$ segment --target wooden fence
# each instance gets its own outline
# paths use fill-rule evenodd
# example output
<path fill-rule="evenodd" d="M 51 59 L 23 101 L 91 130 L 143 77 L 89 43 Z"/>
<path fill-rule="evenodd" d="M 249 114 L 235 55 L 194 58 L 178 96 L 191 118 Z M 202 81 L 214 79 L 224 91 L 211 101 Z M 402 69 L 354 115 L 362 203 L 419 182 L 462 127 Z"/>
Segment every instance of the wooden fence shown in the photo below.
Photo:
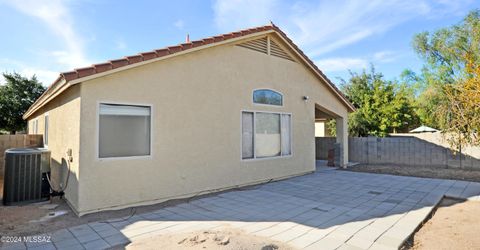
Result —
<path fill-rule="evenodd" d="M 4 173 L 4 154 L 5 150 L 12 148 L 38 147 L 43 147 L 43 139 L 42 135 L 33 135 L 19 134 L 17 135 L 0 135 L 0 179 L 4 180 L 3 179 Z"/>

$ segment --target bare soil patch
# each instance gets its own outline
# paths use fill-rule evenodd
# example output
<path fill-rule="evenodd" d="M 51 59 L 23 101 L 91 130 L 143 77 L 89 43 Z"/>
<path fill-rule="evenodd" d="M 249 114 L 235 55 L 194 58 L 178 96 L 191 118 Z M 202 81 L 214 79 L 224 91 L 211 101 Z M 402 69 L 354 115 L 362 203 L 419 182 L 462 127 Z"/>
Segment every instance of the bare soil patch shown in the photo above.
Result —
<path fill-rule="evenodd" d="M 480 225 L 479 221 L 480 217 L 480 202 L 476 201 L 461 201 L 444 198 L 432 216 L 414 235 L 406 244 L 405 249 L 421 250 L 464 249 L 480 249 Z"/>
<path fill-rule="evenodd" d="M 36 235 L 44 233 L 48 233 L 60 229 L 92 222 L 106 220 L 116 218 L 126 218 L 133 214 L 143 213 L 156 210 L 171 204 L 165 203 L 155 205 L 111 211 L 100 212 L 79 217 L 72 211 L 65 201 L 55 197 L 51 203 L 50 201 L 14 206 L 0 206 L 0 235 L 9 236 L 19 236 Z M 53 204 L 59 205 L 53 209 L 44 208 L 43 206 Z M 66 213 L 59 216 L 50 216 L 54 213 Z"/>
<path fill-rule="evenodd" d="M 52 232 L 56 230 L 97 221 L 106 221 L 112 219 L 119 219 L 126 218 L 138 214 L 146 213 L 187 201 L 187 199 L 174 200 L 152 205 L 129 208 L 118 210 L 105 211 L 86 215 L 79 217 L 75 214 L 64 200 L 55 197 L 50 201 L 29 204 L 18 206 L 6 206 L 0 205 L 0 235 L 17 236 L 22 236 L 35 235 Z M 59 205 L 54 209 L 46 209 L 41 207 L 49 204 L 54 204 Z M 65 213 L 59 216 L 49 216 L 49 214 L 56 213 Z"/>
<path fill-rule="evenodd" d="M 379 173 L 377 174 L 389 174 L 407 176 L 423 177 L 428 178 L 451 179 L 459 180 L 480 182 L 480 171 L 463 169 L 448 168 L 434 167 L 423 166 L 419 167 L 405 166 L 385 165 L 376 165 L 358 164 L 360 165 L 351 166 L 346 169 L 342 169 L 342 170 L 358 172 Z"/>
<path fill-rule="evenodd" d="M 202 249 L 240 250 L 244 249 L 273 250 L 291 250 L 296 249 L 286 244 L 275 241 L 268 238 L 250 235 L 240 230 L 231 228 L 225 228 L 220 230 L 204 231 L 198 231 L 189 233 L 177 234 L 170 234 L 157 236 L 129 244 L 124 248 L 133 250 L 138 249 L 188 249 L 197 250 Z"/>
<path fill-rule="evenodd" d="M 52 198 L 51 201 L 14 206 L 4 206 L 0 199 L 0 235 L 7 236 L 26 236 L 52 232 L 56 230 L 97 221 L 106 221 L 112 219 L 120 219 L 127 218 L 134 215 L 151 212 L 166 207 L 193 200 L 216 195 L 234 190 L 246 190 L 255 187 L 256 185 L 244 187 L 195 196 L 191 198 L 177 199 L 151 205 L 128 208 L 117 210 L 106 211 L 89 214 L 79 217 L 75 214 L 64 200 L 57 197 Z M 54 204 L 59 205 L 53 209 L 41 208 L 49 204 Z M 59 216 L 48 216 L 53 213 L 66 213 Z M 0 187 L 3 188 L 3 184 L 0 180 Z"/>

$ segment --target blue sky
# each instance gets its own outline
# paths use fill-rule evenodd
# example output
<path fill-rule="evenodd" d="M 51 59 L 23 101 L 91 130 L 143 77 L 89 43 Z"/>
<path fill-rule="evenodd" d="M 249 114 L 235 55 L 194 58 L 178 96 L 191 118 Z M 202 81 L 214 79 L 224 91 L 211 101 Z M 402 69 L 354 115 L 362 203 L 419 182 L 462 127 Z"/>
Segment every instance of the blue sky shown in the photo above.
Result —
<path fill-rule="evenodd" d="M 61 72 L 104 61 L 183 42 L 188 32 L 193 40 L 250 27 L 264 25 L 271 20 L 285 32 L 327 75 L 333 82 L 338 82 L 338 77 L 348 78 L 348 69 L 358 72 L 372 63 L 389 79 L 395 78 L 406 68 L 418 71 L 422 64 L 411 48 L 412 37 L 415 33 L 432 30 L 458 23 L 471 9 L 480 8 L 480 2 L 473 0 L 406 0 L 296 1 L 264 0 L 186 1 L 169 1 L 53 0 L 0 0 L 0 28 L 3 34 L 0 40 L 0 72 L 15 71 L 27 75 L 36 74 L 45 85 L 49 85 Z"/>

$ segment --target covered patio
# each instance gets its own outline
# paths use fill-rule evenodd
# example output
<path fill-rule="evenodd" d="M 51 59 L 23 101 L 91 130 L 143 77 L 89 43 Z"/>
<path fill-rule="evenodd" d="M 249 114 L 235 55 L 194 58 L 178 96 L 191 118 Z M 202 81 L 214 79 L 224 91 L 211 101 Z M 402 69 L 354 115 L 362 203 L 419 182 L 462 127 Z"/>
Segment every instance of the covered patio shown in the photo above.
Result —
<path fill-rule="evenodd" d="M 348 163 L 348 132 L 347 119 L 324 107 L 319 104 L 315 104 L 315 137 L 335 137 L 334 150 L 334 160 L 335 166 L 340 167 L 346 167 Z M 320 155 L 324 156 L 325 159 L 321 160 L 326 160 L 328 153 L 329 148 L 323 147 L 320 145 L 316 145 L 316 158 Z M 335 136 L 328 126 L 328 123 L 333 120 L 335 121 Z"/>

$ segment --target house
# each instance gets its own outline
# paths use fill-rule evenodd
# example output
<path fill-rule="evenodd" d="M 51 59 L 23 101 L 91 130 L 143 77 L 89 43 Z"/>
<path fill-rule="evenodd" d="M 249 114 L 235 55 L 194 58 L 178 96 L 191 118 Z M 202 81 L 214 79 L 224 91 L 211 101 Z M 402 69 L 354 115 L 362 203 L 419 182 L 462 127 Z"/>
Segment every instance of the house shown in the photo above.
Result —
<path fill-rule="evenodd" d="M 71 176 L 65 193 L 68 203 L 79 216 L 97 211 L 156 203 L 175 198 L 190 197 L 198 194 L 301 175 L 315 170 L 315 119 L 337 119 L 338 164 L 343 166 L 348 162 L 347 114 L 355 108 L 316 66 L 277 26 L 271 24 L 147 52 L 63 73 L 29 109 L 23 116 L 28 121 L 29 133 L 43 133 L 45 144 L 52 152 L 52 169 L 62 169 L 52 174 L 57 186 L 62 184 L 67 174 Z M 65 166 L 70 163 L 70 172 Z"/>

